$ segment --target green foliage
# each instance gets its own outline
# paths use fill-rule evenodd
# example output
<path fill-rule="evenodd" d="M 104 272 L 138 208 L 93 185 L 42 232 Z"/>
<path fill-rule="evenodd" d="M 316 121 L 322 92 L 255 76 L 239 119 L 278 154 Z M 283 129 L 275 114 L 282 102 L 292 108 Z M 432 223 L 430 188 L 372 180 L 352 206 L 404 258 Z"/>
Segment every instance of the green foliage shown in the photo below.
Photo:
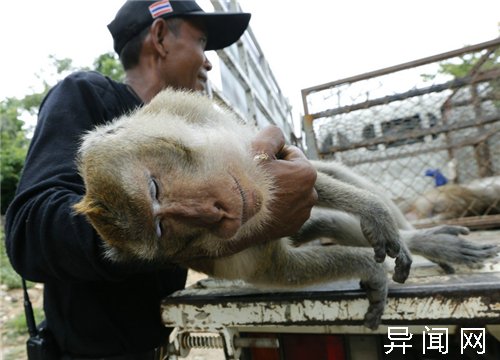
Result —
<path fill-rule="evenodd" d="M 54 55 L 49 55 L 49 58 L 52 62 L 55 67 L 55 70 L 57 74 L 62 74 L 65 72 L 75 70 L 75 69 L 72 64 L 72 59 L 66 58 L 61 59 L 57 59 Z"/>
<path fill-rule="evenodd" d="M 28 331 L 24 312 L 17 315 L 13 318 L 6 322 L 5 326 L 7 330 L 6 336 L 11 338 L 23 335 L 28 335 Z M 38 324 L 45 318 L 43 309 L 39 308 L 33 308 L 36 323 Z"/>
<path fill-rule="evenodd" d="M 0 101 L 1 150 L 0 157 L 1 162 L 0 173 L 1 201 L 1 214 L 4 214 L 15 193 L 22 169 L 29 144 L 28 129 L 24 128 L 24 122 L 21 117 L 36 117 L 41 103 L 43 99 L 54 84 L 72 71 L 79 70 L 72 65 L 72 60 L 67 58 L 59 59 L 50 54 L 51 67 L 37 75 L 42 85 L 41 91 L 26 95 L 22 98 L 8 98 Z M 124 71 L 117 57 L 112 53 L 106 53 L 97 57 L 93 65 L 93 69 L 117 81 L 124 80 Z M 48 82 L 44 77 L 51 77 L 52 83 Z"/>
<path fill-rule="evenodd" d="M 450 75 L 456 78 L 462 78 L 470 75 L 471 71 L 482 57 L 483 54 L 477 53 L 468 53 L 448 61 L 444 61 L 439 64 L 437 74 L 421 74 L 422 78 L 427 81 L 431 81 L 435 79 L 438 74 Z M 498 67 L 500 56 L 500 50 L 495 51 L 483 65 L 479 68 L 483 71 Z"/>
<path fill-rule="evenodd" d="M 24 128 L 24 122 L 21 118 L 24 116 L 36 116 L 40 105 L 43 99 L 50 89 L 52 85 L 42 79 L 42 90 L 38 92 L 25 95 L 22 99 L 14 98 L 3 99 L 0 103 L 1 143 L 0 162 L 1 209 L 1 214 L 4 214 L 15 193 L 22 169 L 29 144 L 28 135 L 28 129 Z M 52 66 L 55 72 L 59 76 L 55 76 L 56 81 L 62 77 L 65 72 L 73 70 L 71 59 L 57 59 L 53 56 L 49 56 L 52 62 Z"/>
<path fill-rule="evenodd" d="M 456 78 L 459 78 L 467 76 L 478 61 L 480 57 L 477 53 L 469 54 L 463 55 L 459 57 L 459 61 L 456 63 L 448 62 L 444 62 L 440 64 L 439 73 L 444 74 L 449 74 Z"/>
<path fill-rule="evenodd" d="M 0 283 L 5 286 L 9 289 L 20 288 L 22 287 L 20 275 L 15 272 L 11 265 L 6 253 L 3 229 L 0 228 Z"/>
<path fill-rule="evenodd" d="M 473 53 L 469 54 L 466 54 L 459 57 L 459 61 L 455 63 L 449 62 L 444 62 L 440 64 L 439 73 L 446 74 L 450 74 L 456 78 L 460 78 L 469 75 L 471 71 L 478 62 L 484 55 L 481 53 Z M 481 65 L 481 70 L 488 70 L 494 67 L 498 67 L 498 61 L 500 57 L 500 51 L 498 48 L 488 59 L 485 63 Z"/>
<path fill-rule="evenodd" d="M 22 101 L 14 98 L 9 98 L 0 102 L 0 126 L 1 132 L 0 139 L 1 143 L 0 154 L 0 175 L 1 197 L 1 213 L 4 214 L 8 205 L 12 199 L 19 180 L 20 175 L 24 162 L 28 146 L 28 140 L 26 137 L 26 132 L 23 128 L 24 122 L 20 118 L 22 107 Z"/>
<path fill-rule="evenodd" d="M 472 70 L 484 56 L 484 52 L 478 52 L 474 53 L 470 53 L 462 55 L 457 58 L 450 61 L 440 62 L 438 73 L 441 74 L 447 74 L 451 75 L 455 78 L 460 78 L 465 77 L 471 75 Z M 497 48 L 480 67 L 480 71 L 490 70 L 498 66 L 500 58 L 500 48 Z M 500 29 L 500 23 L 498 23 L 499 31 Z"/>
<path fill-rule="evenodd" d="M 485 51 L 470 53 L 439 63 L 439 67 L 437 73 L 433 74 L 421 74 L 422 79 L 425 81 L 434 81 L 438 75 L 450 75 L 455 79 L 464 78 L 474 75 L 473 70 L 480 73 L 495 69 L 498 70 L 500 62 L 500 48 L 497 48 L 493 53 L 489 54 L 487 60 L 483 59 L 486 53 Z M 498 100 L 500 97 L 500 80 L 498 77 L 482 83 L 484 87 L 481 92 L 488 95 L 492 100 L 495 107 L 500 108 L 500 101 Z"/>
<path fill-rule="evenodd" d="M 109 52 L 104 54 L 103 54 L 96 58 L 93 65 L 95 70 L 107 76 L 116 81 L 124 81 L 125 73 L 122 66 L 117 57 L 114 53 Z"/>

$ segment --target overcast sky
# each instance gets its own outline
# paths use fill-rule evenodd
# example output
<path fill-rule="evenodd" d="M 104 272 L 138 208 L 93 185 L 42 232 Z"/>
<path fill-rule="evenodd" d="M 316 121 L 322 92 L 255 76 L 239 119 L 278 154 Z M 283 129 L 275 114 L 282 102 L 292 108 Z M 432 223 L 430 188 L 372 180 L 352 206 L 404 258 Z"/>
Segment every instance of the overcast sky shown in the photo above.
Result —
<path fill-rule="evenodd" d="M 252 13 L 251 26 L 285 95 L 293 100 L 299 97 L 301 89 L 334 80 L 493 39 L 499 36 L 500 0 L 457 1 L 453 0 L 421 0 L 417 1 L 387 0 L 240 0 L 243 9 Z M 112 41 L 106 27 L 124 0 L 25 0 L 20 2 L 0 1 L 0 31 L 2 50 L 0 73 L 0 100 L 8 96 L 21 96 L 27 93 L 28 89 L 39 82 L 34 75 L 48 65 L 48 55 L 52 54 L 59 58 L 67 57 L 74 60 L 75 65 L 89 66 L 98 55 L 112 50 Z"/>

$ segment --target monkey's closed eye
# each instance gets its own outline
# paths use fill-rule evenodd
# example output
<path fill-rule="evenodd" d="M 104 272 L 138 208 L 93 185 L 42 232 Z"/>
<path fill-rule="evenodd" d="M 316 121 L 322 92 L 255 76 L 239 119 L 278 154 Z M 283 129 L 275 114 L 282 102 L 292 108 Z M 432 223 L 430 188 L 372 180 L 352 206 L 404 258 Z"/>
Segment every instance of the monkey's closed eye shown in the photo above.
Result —
<path fill-rule="evenodd" d="M 156 234 L 158 238 L 161 238 L 162 234 L 161 218 L 157 217 L 155 219 L 155 228 Z"/>
<path fill-rule="evenodd" d="M 153 202 L 158 202 L 159 188 L 158 182 L 155 178 L 151 177 L 150 179 L 149 186 L 149 191 Z M 160 238 L 162 235 L 161 219 L 157 216 L 155 219 L 155 231 L 158 238 Z"/>
<path fill-rule="evenodd" d="M 156 179 L 152 177 L 150 179 L 149 186 L 149 190 L 152 200 L 158 200 L 159 187 Z"/>

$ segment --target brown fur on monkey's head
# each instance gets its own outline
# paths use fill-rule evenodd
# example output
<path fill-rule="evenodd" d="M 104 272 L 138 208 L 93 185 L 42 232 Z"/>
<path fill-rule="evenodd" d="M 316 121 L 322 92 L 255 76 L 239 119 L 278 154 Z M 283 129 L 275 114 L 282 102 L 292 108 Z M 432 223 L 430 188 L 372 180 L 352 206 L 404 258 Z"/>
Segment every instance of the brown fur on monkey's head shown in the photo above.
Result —
<path fill-rule="evenodd" d="M 76 213 L 85 215 L 104 241 L 107 249 L 107 255 L 112 258 L 120 258 L 133 256 L 130 250 L 136 247 L 127 246 L 132 242 L 136 242 L 141 249 L 143 256 L 155 250 L 156 246 L 152 235 L 148 234 L 144 226 L 144 219 L 140 219 L 134 214 L 144 214 L 148 212 L 148 204 L 143 200 L 144 196 L 138 189 L 134 189 L 126 185 L 133 181 L 137 175 L 127 169 L 138 166 L 136 154 L 122 147 L 113 139 L 99 143 L 81 154 L 78 160 L 80 172 L 84 178 L 86 193 L 79 203 L 73 205 Z"/>
<path fill-rule="evenodd" d="M 119 260 L 124 258 L 159 259 L 174 261 L 183 261 L 198 256 L 216 256 L 226 246 L 235 231 L 243 235 L 256 226 L 261 226 L 268 217 L 267 206 L 271 198 L 273 184 L 264 171 L 260 169 L 249 152 L 253 129 L 242 124 L 226 111 L 217 107 L 202 95 L 166 90 L 153 99 L 150 104 L 108 125 L 99 127 L 85 136 L 79 152 L 78 165 L 86 187 L 86 195 L 74 207 L 77 213 L 87 217 L 104 241 L 109 258 Z M 195 212 L 212 211 L 202 202 L 211 197 L 215 197 L 213 206 L 221 208 L 231 208 L 241 216 L 241 230 L 233 223 L 219 229 L 206 222 L 214 218 L 210 214 L 191 225 L 168 220 L 159 236 L 155 229 L 159 214 L 166 214 L 172 211 L 172 204 L 179 204 L 178 214 L 189 216 Z M 151 179 L 155 179 L 162 187 L 161 199 L 154 199 L 150 191 Z"/>

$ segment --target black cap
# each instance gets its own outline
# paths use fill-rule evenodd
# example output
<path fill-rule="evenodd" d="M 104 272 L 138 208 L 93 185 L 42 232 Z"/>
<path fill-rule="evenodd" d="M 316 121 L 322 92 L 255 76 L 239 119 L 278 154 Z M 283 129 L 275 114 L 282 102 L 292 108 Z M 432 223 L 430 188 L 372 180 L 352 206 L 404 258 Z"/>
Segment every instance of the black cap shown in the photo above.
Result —
<path fill-rule="evenodd" d="M 136 0 L 129 0 L 119 9 L 114 20 L 107 26 L 114 39 L 114 48 L 117 53 L 120 54 L 125 44 L 147 27 L 157 18 L 167 18 L 179 16 L 184 18 L 197 19 L 201 21 L 205 26 L 207 33 L 207 39 L 206 50 L 214 50 L 223 48 L 230 45 L 239 39 L 246 29 L 250 19 L 251 14 L 247 13 L 223 12 L 216 12 L 206 13 L 192 0 L 164 0 L 158 1 Z"/>

